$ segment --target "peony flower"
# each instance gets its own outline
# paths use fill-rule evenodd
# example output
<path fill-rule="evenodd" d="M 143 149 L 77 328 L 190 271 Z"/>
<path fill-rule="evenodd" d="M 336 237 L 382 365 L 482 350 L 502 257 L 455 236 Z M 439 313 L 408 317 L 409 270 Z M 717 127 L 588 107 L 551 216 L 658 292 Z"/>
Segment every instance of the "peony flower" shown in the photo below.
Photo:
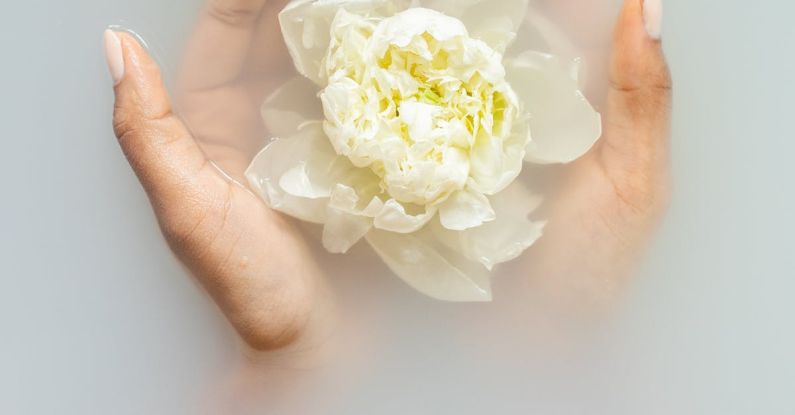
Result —
<path fill-rule="evenodd" d="M 527 0 L 295 0 L 279 14 L 283 35 L 299 76 L 276 91 L 263 105 L 263 118 L 274 138 L 254 160 L 246 173 L 251 184 L 272 208 L 304 221 L 323 225 L 323 246 L 332 253 L 345 253 L 363 238 L 398 276 L 425 295 L 448 301 L 490 301 L 490 272 L 495 265 L 515 259 L 541 237 L 544 224 L 527 219 L 541 201 L 516 181 L 525 162 L 548 164 L 572 162 L 589 150 L 601 134 L 600 118 L 580 92 L 576 67 L 542 51 L 526 48 L 516 38 L 527 14 Z M 548 24 L 538 24 L 532 41 L 550 43 Z"/>

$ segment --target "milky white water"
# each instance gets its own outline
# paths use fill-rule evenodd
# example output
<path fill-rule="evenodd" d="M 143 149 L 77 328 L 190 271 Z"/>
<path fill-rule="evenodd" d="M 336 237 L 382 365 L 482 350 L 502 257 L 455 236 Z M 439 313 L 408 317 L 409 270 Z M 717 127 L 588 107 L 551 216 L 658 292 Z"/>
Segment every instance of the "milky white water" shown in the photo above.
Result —
<path fill-rule="evenodd" d="M 792 156 L 795 146 L 789 124 L 795 59 L 781 46 L 795 39 L 789 19 L 795 7 L 783 0 L 769 0 L 764 7 L 739 1 L 666 0 L 665 44 L 675 81 L 673 144 L 675 187 L 673 207 L 628 295 L 613 315 L 560 328 L 529 311 L 505 281 L 518 275 L 502 275 L 497 283 L 493 305 L 451 305 L 428 300 L 407 289 L 361 246 L 349 257 L 322 256 L 346 309 L 340 331 L 349 345 L 323 370 L 291 370 L 245 363 L 235 336 L 210 301 L 173 258 L 159 234 L 146 199 L 113 138 L 110 126 L 112 96 L 101 47 L 102 29 L 113 23 L 136 29 L 146 40 L 171 80 L 201 1 L 193 0 L 29 1 L 5 5 L 0 17 L 1 76 L 0 134 L 3 138 L 0 255 L 0 414 L 172 414 L 227 413 L 288 414 L 702 414 L 793 413 L 795 406 L 789 396 L 795 383 L 795 334 L 793 330 L 795 265 L 790 233 L 795 230 Z M 617 2 L 604 0 L 568 0 L 575 12 L 550 14 L 586 52 L 591 68 L 588 92 L 597 103 L 605 87 L 599 78 Z M 273 378 L 288 379 L 291 386 L 274 385 Z"/>

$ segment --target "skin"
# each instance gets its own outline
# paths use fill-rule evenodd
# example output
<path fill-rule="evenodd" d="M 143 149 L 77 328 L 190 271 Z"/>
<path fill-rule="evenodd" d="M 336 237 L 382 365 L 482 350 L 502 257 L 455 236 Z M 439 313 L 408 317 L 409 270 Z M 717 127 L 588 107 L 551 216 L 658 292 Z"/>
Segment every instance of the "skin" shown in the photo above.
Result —
<path fill-rule="evenodd" d="M 589 314 L 595 309 L 613 305 L 627 283 L 627 278 L 636 267 L 669 205 L 671 194 L 670 159 L 670 128 L 672 93 L 672 79 L 663 53 L 661 41 L 647 36 L 642 15 L 642 0 L 625 0 L 612 36 L 612 55 L 602 71 L 595 56 L 597 77 L 601 73 L 610 82 L 596 82 L 595 100 L 603 109 L 603 135 L 595 147 L 583 157 L 565 168 L 563 182 L 537 215 L 549 221 L 543 238 L 518 265 L 532 276 L 518 282 L 524 287 L 518 292 L 538 294 L 536 299 L 564 313 Z M 574 0 L 555 3 L 551 10 L 570 21 L 572 12 L 582 16 Z M 591 51 L 600 47 L 591 40 Z M 602 84 L 607 85 L 607 92 L 601 93 Z M 596 56 L 586 48 L 585 54 Z"/>
<path fill-rule="evenodd" d="M 329 330 L 333 299 L 311 249 L 295 223 L 270 209 L 243 184 L 242 172 L 267 133 L 257 110 L 267 93 L 289 73 L 289 59 L 281 44 L 275 17 L 285 1 L 247 0 L 213 0 L 207 5 L 198 22 L 186 56 L 175 99 L 178 117 L 161 79 L 159 68 L 133 36 L 119 32 L 126 71 L 115 89 L 114 130 L 124 153 L 147 193 L 164 234 L 176 255 L 204 286 L 245 341 L 254 350 L 275 352 L 306 345 Z M 548 201 L 541 215 L 549 221 L 545 236 L 524 261 L 512 265 L 531 277 L 520 280 L 528 291 L 542 286 L 562 308 L 605 301 L 617 292 L 628 269 L 636 261 L 666 209 L 670 192 L 669 165 L 669 127 L 672 84 L 659 41 L 649 37 L 644 29 L 641 0 L 626 0 L 615 29 L 604 120 L 604 135 L 599 144 L 584 157 L 566 168 L 565 185 Z M 571 261 L 572 252 L 577 252 L 578 261 Z M 208 160 L 213 159 L 229 176 Z"/>

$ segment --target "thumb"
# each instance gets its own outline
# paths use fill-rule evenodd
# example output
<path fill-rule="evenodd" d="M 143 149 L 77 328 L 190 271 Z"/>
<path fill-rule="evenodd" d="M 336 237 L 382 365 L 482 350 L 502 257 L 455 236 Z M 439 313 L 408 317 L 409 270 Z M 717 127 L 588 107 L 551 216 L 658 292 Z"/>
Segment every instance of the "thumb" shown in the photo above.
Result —
<path fill-rule="evenodd" d="M 672 92 L 672 82 L 660 39 L 662 12 L 661 0 L 625 0 L 614 34 L 612 61 L 610 67 L 610 88 L 608 94 L 603 153 L 607 170 L 618 169 L 623 175 L 638 173 L 647 178 L 655 178 L 661 174 L 667 174 L 669 154 L 670 115 Z"/>
<path fill-rule="evenodd" d="M 135 37 L 127 33 L 108 30 L 104 34 L 105 48 L 110 72 L 113 79 L 116 98 L 113 117 L 114 130 L 126 157 L 156 207 L 170 204 L 169 198 L 179 197 L 196 177 L 198 172 L 207 165 L 205 156 L 181 120 L 173 113 L 171 103 L 162 81 L 159 69 Z"/>

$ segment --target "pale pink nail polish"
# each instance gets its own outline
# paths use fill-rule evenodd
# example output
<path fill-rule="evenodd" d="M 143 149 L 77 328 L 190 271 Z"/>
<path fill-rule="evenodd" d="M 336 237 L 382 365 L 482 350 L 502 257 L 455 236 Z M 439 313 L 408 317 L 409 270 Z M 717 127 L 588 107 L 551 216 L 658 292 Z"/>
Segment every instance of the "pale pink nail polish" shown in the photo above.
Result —
<path fill-rule="evenodd" d="M 654 39 L 660 39 L 661 35 L 663 12 L 662 0 L 644 0 L 643 7 L 643 12 L 646 30 L 649 36 Z"/>
<path fill-rule="evenodd" d="M 104 33 L 104 44 L 106 57 L 108 66 L 114 85 L 115 86 L 119 84 L 123 78 L 125 70 L 124 63 L 124 58 L 120 39 L 116 33 L 111 29 L 107 29 Z"/>

